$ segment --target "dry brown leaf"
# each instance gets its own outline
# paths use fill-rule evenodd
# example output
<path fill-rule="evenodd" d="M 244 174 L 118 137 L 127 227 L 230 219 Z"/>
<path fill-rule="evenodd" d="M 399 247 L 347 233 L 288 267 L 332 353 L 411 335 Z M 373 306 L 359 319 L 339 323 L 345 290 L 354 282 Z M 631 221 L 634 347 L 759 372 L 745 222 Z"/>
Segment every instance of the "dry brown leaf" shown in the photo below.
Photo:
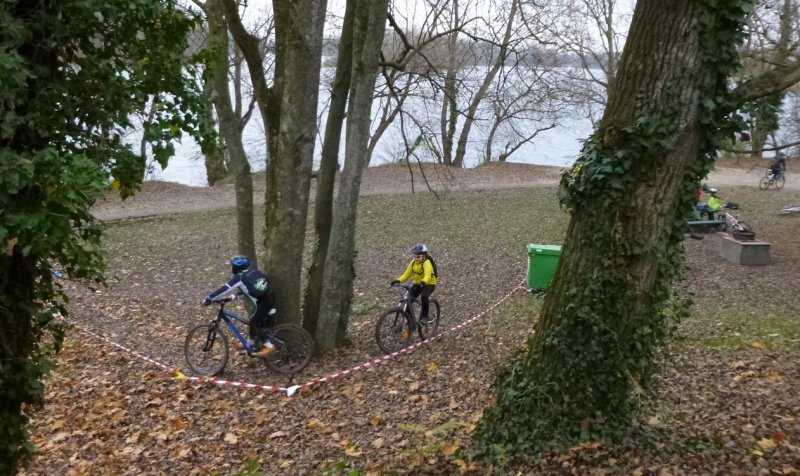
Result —
<path fill-rule="evenodd" d="M 771 439 L 777 442 L 779 442 L 784 441 L 787 437 L 786 433 L 780 431 L 776 431 L 778 432 L 774 432 L 771 436 Z"/>
<path fill-rule="evenodd" d="M 757 442 L 758 445 L 761 449 L 766 450 L 774 449 L 777 445 L 775 441 L 773 439 L 769 438 L 763 438 Z"/>
<path fill-rule="evenodd" d="M 449 443 L 442 446 L 441 451 L 445 456 L 450 456 L 456 452 L 460 447 L 460 443 L 458 442 L 451 442 L 453 443 Z"/>

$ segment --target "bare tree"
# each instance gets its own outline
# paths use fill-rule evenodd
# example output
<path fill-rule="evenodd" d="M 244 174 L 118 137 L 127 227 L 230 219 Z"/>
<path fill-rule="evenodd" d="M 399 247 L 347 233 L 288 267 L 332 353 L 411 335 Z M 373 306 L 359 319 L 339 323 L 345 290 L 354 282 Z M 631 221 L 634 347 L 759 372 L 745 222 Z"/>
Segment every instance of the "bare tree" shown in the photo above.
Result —
<path fill-rule="evenodd" d="M 354 264 L 355 256 L 355 224 L 361 178 L 369 159 L 367 146 L 369 138 L 372 104 L 381 46 L 385 28 L 389 0 L 351 0 L 355 5 L 354 9 L 351 85 L 349 95 L 346 134 L 346 156 L 334 209 L 331 236 L 336 238 L 330 242 L 324 272 L 324 285 L 316 336 L 320 349 L 331 349 L 343 342 L 346 336 L 352 293 L 352 287 L 355 276 Z"/>
<path fill-rule="evenodd" d="M 503 163 L 522 146 L 532 141 L 541 133 L 557 126 L 569 102 L 557 96 L 566 92 L 553 83 L 558 77 L 544 68 L 529 68 L 521 61 L 516 61 L 512 66 L 503 71 L 494 85 L 494 91 L 487 97 L 492 109 L 492 117 L 484 152 L 484 164 L 495 160 Z M 502 150 L 495 155 L 494 147 L 499 140 L 503 142 Z"/>
<path fill-rule="evenodd" d="M 205 13 L 208 28 L 210 55 L 206 72 L 207 97 L 212 101 L 218 117 L 221 142 L 224 146 L 223 150 L 228 158 L 235 182 L 238 251 L 250 257 L 253 263 L 257 266 L 257 257 L 255 245 L 253 191 L 251 169 L 242 141 L 241 92 L 241 82 L 235 83 L 237 93 L 235 100 L 231 97 L 229 80 L 230 50 L 225 7 L 222 0 L 208 0 L 204 3 L 195 2 Z"/>
<path fill-rule="evenodd" d="M 343 26 L 337 55 L 336 74 L 334 78 L 323 143 L 321 160 L 316 182 L 314 217 L 314 245 L 303 302 L 303 325 L 312 335 L 316 334 L 324 281 L 325 264 L 330 241 L 333 221 L 333 198 L 336 175 L 339 165 L 340 138 L 344 122 L 348 95 L 351 83 L 353 55 L 353 41 L 356 1 L 347 1 Z"/>
<path fill-rule="evenodd" d="M 757 6 L 749 20 L 747 41 L 740 50 L 743 66 L 739 79 L 743 80 L 789 64 L 798 60 L 796 52 L 800 43 L 800 19 L 797 0 L 782 0 L 777 2 L 762 2 Z M 780 126 L 781 106 L 786 93 L 780 93 L 757 99 L 744 105 L 743 110 L 747 115 L 750 123 L 750 154 L 755 157 L 761 156 L 768 137 L 773 136 L 774 147 L 778 145 L 773 135 Z"/>
<path fill-rule="evenodd" d="M 620 53 L 631 14 L 620 0 L 582 0 L 578 2 L 552 2 L 546 9 L 547 15 L 553 19 L 549 31 L 556 49 L 570 53 L 565 60 L 568 67 L 561 69 L 565 79 L 580 85 L 585 97 L 585 106 L 588 117 L 594 121 L 598 115 L 602 113 L 618 67 Z"/>
<path fill-rule="evenodd" d="M 315 135 L 324 20 L 327 4 L 325 0 L 273 1 L 275 21 L 275 72 L 273 85 L 269 87 L 259 50 L 259 40 L 244 28 L 235 0 L 224 0 L 230 29 L 245 58 L 266 131 L 269 156 L 267 175 L 265 226 L 265 243 L 266 253 L 263 267 L 270 272 L 281 311 L 280 319 L 289 322 L 300 322 L 302 260 L 308 210 Z"/>

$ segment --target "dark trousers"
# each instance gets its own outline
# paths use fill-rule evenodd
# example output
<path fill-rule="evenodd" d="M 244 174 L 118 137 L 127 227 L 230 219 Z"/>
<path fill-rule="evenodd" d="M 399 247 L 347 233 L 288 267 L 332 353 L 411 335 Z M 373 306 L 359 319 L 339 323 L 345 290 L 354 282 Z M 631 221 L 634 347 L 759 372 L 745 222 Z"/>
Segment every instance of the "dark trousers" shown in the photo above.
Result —
<path fill-rule="evenodd" d="M 421 305 L 420 316 L 428 316 L 429 310 L 429 298 L 431 294 L 435 291 L 436 285 L 424 285 L 420 287 L 416 286 L 412 287 L 410 293 L 413 298 L 420 296 Z"/>
<path fill-rule="evenodd" d="M 264 335 L 263 330 L 271 327 L 275 325 L 276 317 L 274 311 L 271 315 L 270 313 L 274 308 L 274 301 L 268 296 L 259 300 L 256 306 L 256 310 L 250 320 L 249 329 L 250 337 L 254 339 L 258 337 L 263 339 Z"/>
<path fill-rule="evenodd" d="M 714 211 L 706 204 L 702 204 L 700 205 L 696 205 L 696 211 L 697 209 L 700 213 L 700 217 L 702 220 L 703 215 L 706 215 L 708 220 L 714 220 Z"/>

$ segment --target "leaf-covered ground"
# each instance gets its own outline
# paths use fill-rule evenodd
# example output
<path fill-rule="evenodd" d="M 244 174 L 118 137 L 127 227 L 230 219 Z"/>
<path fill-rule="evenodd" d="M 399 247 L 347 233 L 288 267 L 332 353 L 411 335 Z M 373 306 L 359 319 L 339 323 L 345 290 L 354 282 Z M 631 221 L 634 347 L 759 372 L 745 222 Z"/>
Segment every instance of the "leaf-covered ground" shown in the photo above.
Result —
<path fill-rule="evenodd" d="M 47 380 L 47 401 L 33 422 L 33 440 L 38 452 L 25 474 L 232 474 L 257 470 L 267 474 L 504 474 L 795 474 L 800 468 L 800 236 L 800 216 L 777 216 L 777 209 L 800 202 L 791 174 L 785 190 L 761 192 L 756 188 L 759 170 L 719 169 L 708 182 L 723 189 L 723 198 L 740 203 L 742 216 L 771 247 L 771 264 L 763 267 L 740 267 L 719 257 L 720 234 L 708 233 L 702 241 L 686 240 L 687 278 L 680 288 L 696 301 L 692 317 L 682 325 L 661 377 L 662 396 L 641 419 L 645 437 L 619 446 L 594 441 L 558 454 L 546 454 L 499 469 L 469 462 L 470 436 L 484 408 L 492 404 L 491 379 L 495 370 L 533 331 L 541 299 L 518 290 L 527 270 L 526 243 L 561 243 L 568 216 L 556 205 L 555 171 L 506 163 L 459 174 L 428 174 L 440 198 L 428 193 L 407 194 L 408 171 L 396 166 L 369 172 L 359 213 L 356 295 L 351 320 L 352 346 L 318 359 L 292 381 L 270 372 L 252 360 L 233 355 L 221 380 L 281 386 L 304 384 L 373 359 L 379 354 L 373 335 L 373 321 L 378 312 L 397 298 L 386 284 L 404 268 L 410 244 L 426 241 L 434 254 L 442 278 L 435 295 L 443 305 L 443 338 L 408 355 L 313 386 L 289 398 L 281 393 L 176 379 L 175 368 L 187 373 L 182 348 L 187 329 L 210 318 L 213 310 L 198 306 L 204 295 L 227 278 L 227 258 L 235 252 L 235 221 L 220 192 L 150 184 L 136 202 L 115 216 L 113 198 L 99 206 L 108 219 L 181 211 L 185 212 L 108 223 L 108 286 L 93 290 L 84 283 L 63 280 L 71 296 L 71 327 L 56 370 Z M 209 203 L 189 198 L 194 194 L 220 194 Z M 477 316 L 473 324 L 450 332 L 451 327 Z"/>

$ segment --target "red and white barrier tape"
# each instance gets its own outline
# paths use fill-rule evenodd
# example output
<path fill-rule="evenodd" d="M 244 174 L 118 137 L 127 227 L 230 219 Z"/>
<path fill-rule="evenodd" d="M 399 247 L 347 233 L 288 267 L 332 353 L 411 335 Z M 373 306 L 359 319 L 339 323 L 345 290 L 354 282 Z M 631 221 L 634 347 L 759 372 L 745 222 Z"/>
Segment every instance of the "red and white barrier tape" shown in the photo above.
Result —
<path fill-rule="evenodd" d="M 491 306 L 480 313 L 453 327 L 426 340 L 417 342 L 400 350 L 371 360 L 345 370 L 341 370 L 313 380 L 301 385 L 295 385 L 287 389 L 287 396 L 292 396 L 296 391 L 301 390 L 329 381 L 352 374 L 354 372 L 382 364 L 396 357 L 406 354 L 410 354 L 419 348 L 445 336 L 446 334 L 460 330 L 473 323 L 497 307 L 513 295 L 517 291 L 521 289 L 528 290 L 523 286 L 524 280 L 505 296 Z"/>
<path fill-rule="evenodd" d="M 380 365 L 399 356 L 412 353 L 417 349 L 443 337 L 448 334 L 462 329 L 473 323 L 497 307 L 513 295 L 518 290 L 528 290 L 523 286 L 524 280 L 505 296 L 488 308 L 457 325 L 426 340 L 417 342 L 396 352 L 378 357 L 353 367 L 335 372 L 312 380 L 304 384 L 286 387 L 222 380 L 205 377 L 186 376 L 180 369 L 173 368 L 110 340 L 58 315 L 57 317 L 74 326 L 82 332 L 90 336 L 94 337 L 162 369 L 173 373 L 174 378 L 181 380 L 186 380 L 199 383 L 208 383 L 222 386 L 280 392 L 284 392 L 288 396 L 292 396 L 298 391 L 355 373 L 357 371 Z"/>
<path fill-rule="evenodd" d="M 59 315 L 56 317 L 75 327 L 83 333 L 100 340 L 108 344 L 143 360 L 161 369 L 172 373 L 174 378 L 181 380 L 186 380 L 201 383 L 209 383 L 224 386 L 242 388 L 249 388 L 267 391 L 271 391 L 288 392 L 287 388 L 275 386 L 232 381 L 221 380 L 205 377 L 186 376 L 180 369 L 171 367 L 134 350 L 117 343 L 103 336 L 93 332 L 78 324 L 67 320 L 63 316 Z"/>

